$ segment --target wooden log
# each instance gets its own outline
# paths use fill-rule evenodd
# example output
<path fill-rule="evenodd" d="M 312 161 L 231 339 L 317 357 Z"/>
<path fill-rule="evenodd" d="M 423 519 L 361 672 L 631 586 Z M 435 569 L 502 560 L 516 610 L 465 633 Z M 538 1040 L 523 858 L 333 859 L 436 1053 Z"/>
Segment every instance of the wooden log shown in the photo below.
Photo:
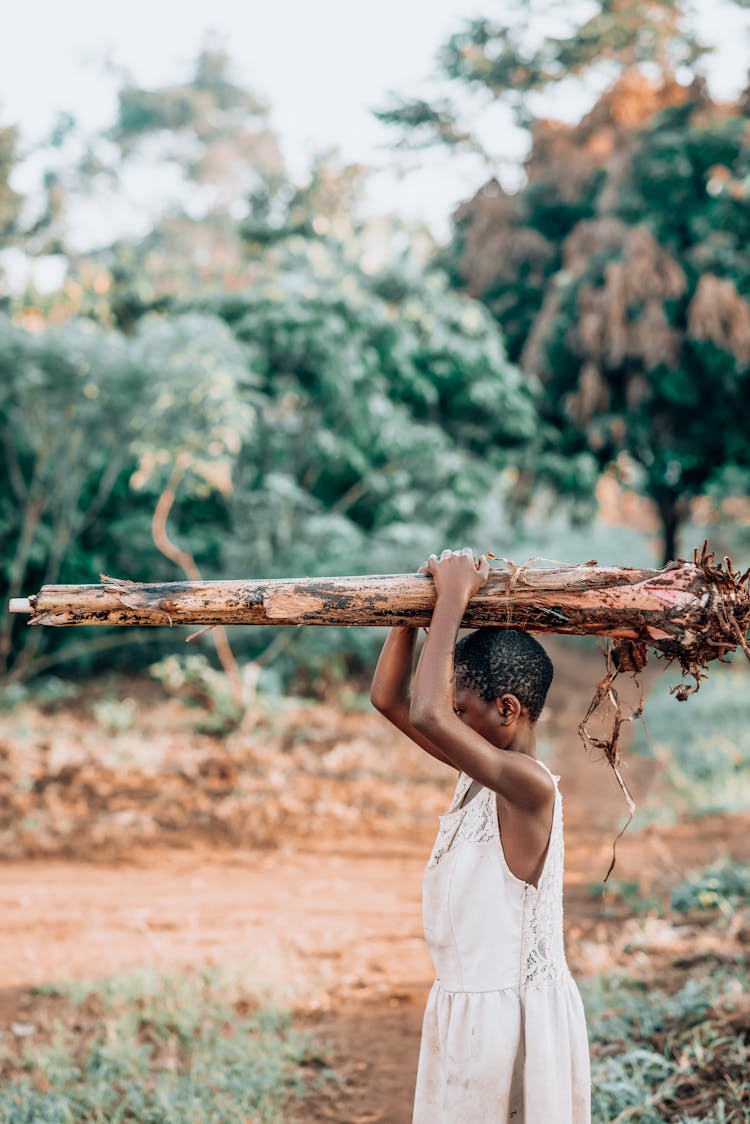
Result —
<path fill-rule="evenodd" d="M 727 558 L 725 570 L 705 550 L 693 562 L 675 561 L 661 570 L 604 567 L 591 563 L 571 567 L 533 568 L 532 562 L 520 567 L 505 560 L 467 606 L 463 627 L 497 626 L 518 628 L 533 632 L 608 636 L 616 639 L 626 667 L 645 662 L 644 644 L 689 668 L 720 657 L 740 644 L 747 652 L 745 637 L 750 621 L 749 575 L 736 573 Z M 49 585 L 28 599 L 32 625 L 274 625 L 358 626 L 429 625 L 435 598 L 432 577 L 422 574 L 379 575 L 262 580 L 228 580 L 148 584 L 106 577 L 97 585 Z"/>

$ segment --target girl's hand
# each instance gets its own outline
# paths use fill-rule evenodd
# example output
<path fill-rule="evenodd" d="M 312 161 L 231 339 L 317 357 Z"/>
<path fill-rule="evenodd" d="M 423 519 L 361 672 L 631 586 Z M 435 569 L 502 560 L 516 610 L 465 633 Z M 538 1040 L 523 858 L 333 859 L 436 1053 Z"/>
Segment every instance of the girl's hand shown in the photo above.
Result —
<path fill-rule="evenodd" d="M 418 572 L 432 574 L 437 595 L 449 597 L 454 600 L 463 600 L 467 603 L 476 592 L 487 582 L 489 574 L 489 564 L 485 554 L 476 560 L 471 549 L 467 547 L 460 551 L 444 550 L 439 559 L 433 553 Z"/>

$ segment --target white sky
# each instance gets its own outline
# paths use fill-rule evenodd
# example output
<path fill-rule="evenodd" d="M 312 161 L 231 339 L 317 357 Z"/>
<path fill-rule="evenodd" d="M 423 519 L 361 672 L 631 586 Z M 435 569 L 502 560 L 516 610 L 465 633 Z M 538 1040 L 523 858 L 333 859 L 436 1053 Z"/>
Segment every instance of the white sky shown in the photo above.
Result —
<path fill-rule="evenodd" d="M 0 44 L 0 121 L 18 123 L 27 142 L 42 136 L 61 110 L 72 112 L 84 127 L 97 127 L 113 120 L 116 80 L 102 68 L 105 56 L 128 69 L 139 83 L 152 85 L 183 78 L 210 30 L 222 36 L 234 61 L 238 79 L 270 102 L 273 121 L 291 171 L 302 176 L 312 152 L 335 145 L 345 159 L 379 168 L 369 186 L 368 209 L 377 212 L 394 211 L 408 218 L 427 220 L 439 237 L 446 233 L 449 211 L 482 183 L 483 171 L 474 160 L 424 156 L 415 170 L 399 177 L 395 156 L 385 146 L 390 134 L 370 114 L 369 107 L 383 104 L 389 89 L 408 94 L 427 93 L 436 48 L 468 15 L 501 13 L 500 0 L 233 0 L 125 0 L 39 0 L 29 5 L 14 4 L 3 16 Z M 750 15 L 724 0 L 694 0 L 700 33 L 720 48 L 709 65 L 712 90 L 719 97 L 732 97 L 746 84 Z M 521 139 L 501 120 L 492 124 L 496 136 L 500 129 L 507 154 L 516 159 L 522 152 Z M 579 108 L 573 97 L 558 97 L 548 111 L 570 118 Z"/>

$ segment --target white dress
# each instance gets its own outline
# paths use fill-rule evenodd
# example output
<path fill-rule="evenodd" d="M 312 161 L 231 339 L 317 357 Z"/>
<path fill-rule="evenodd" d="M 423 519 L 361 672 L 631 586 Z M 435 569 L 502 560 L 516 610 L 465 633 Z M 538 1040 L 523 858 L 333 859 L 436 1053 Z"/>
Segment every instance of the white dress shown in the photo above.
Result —
<path fill-rule="evenodd" d="M 423 915 L 425 936 L 437 976 L 424 1011 L 412 1124 L 591 1124 L 589 1046 L 582 999 L 566 962 L 563 941 L 563 862 L 562 799 L 555 775 L 539 760 L 555 782 L 554 810 L 547 854 L 537 888 L 519 879 L 508 868 L 501 841 L 495 792 L 484 787 L 461 809 L 460 804 L 472 781 L 461 772 L 449 811 L 440 816 L 440 827 L 423 880 Z"/>

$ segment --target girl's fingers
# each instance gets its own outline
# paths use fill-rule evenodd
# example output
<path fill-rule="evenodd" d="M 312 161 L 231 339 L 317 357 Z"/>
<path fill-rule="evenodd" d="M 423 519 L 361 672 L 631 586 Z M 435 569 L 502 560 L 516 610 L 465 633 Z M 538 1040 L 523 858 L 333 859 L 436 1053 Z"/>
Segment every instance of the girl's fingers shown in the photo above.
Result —
<path fill-rule="evenodd" d="M 427 565 L 444 561 L 450 558 L 465 556 L 471 559 L 474 563 L 475 567 L 479 568 L 480 563 L 483 560 L 488 567 L 487 559 L 485 555 L 481 556 L 480 562 L 477 561 L 472 548 L 468 546 L 456 551 L 449 549 L 443 550 L 438 558 L 434 553 L 430 555 Z"/>
<path fill-rule="evenodd" d="M 474 554 L 472 547 L 465 547 L 460 550 L 455 551 L 448 549 L 443 550 L 440 556 L 440 561 L 448 557 L 466 555 L 473 558 Z"/>

